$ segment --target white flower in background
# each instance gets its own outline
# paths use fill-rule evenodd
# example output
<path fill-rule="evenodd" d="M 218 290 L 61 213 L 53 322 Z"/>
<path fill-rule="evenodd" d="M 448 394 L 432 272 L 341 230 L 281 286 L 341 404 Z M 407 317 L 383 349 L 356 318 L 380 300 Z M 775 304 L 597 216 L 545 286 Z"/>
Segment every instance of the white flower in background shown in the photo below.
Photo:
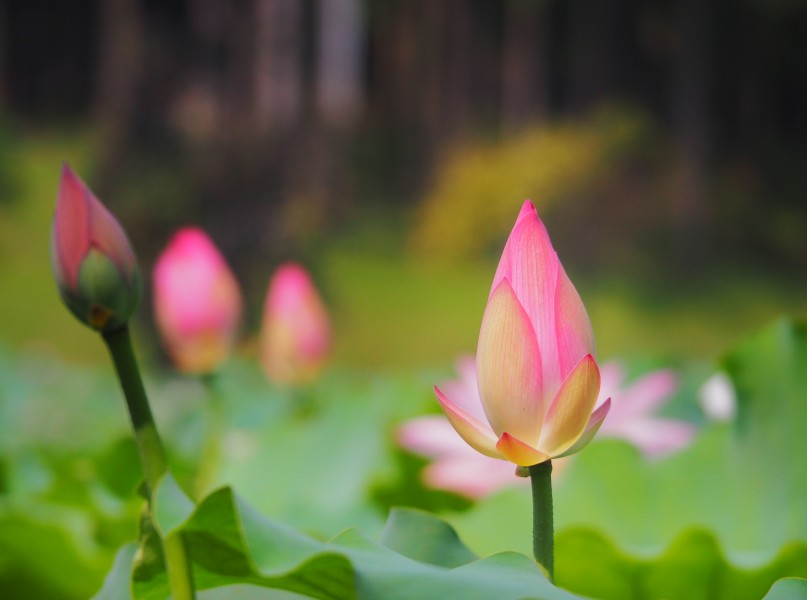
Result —
<path fill-rule="evenodd" d="M 706 417 L 713 421 L 723 422 L 732 420 L 736 413 L 736 394 L 730 378 L 724 372 L 717 372 L 704 382 L 698 391 L 699 403 Z"/>

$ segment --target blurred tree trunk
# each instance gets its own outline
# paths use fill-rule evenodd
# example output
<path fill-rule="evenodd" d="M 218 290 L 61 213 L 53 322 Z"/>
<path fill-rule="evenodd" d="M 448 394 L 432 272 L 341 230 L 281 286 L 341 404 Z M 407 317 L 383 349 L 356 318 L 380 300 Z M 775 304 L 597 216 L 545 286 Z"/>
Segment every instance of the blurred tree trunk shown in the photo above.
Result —
<path fill-rule="evenodd" d="M 253 112 L 257 126 L 262 130 L 281 135 L 289 133 L 297 124 L 302 112 L 303 90 L 303 46 L 304 42 L 303 19 L 303 3 L 299 0 L 256 0 L 254 56 L 254 101 Z"/>
<path fill-rule="evenodd" d="M 446 0 L 440 3 L 429 0 L 420 0 L 409 5 L 412 38 L 406 43 L 414 45 L 411 50 L 414 54 L 413 93 L 411 97 L 418 133 L 417 143 L 420 149 L 422 163 L 428 177 L 428 171 L 444 144 L 466 129 L 472 119 L 474 101 L 471 84 L 482 66 L 475 60 L 480 57 L 475 52 L 474 44 L 482 41 L 473 37 L 472 3 L 467 0 Z"/>
<path fill-rule="evenodd" d="M 360 0 L 317 0 L 317 35 L 316 84 L 317 108 L 319 116 L 329 124 L 340 126 L 349 126 L 358 115 L 362 106 L 362 78 L 364 62 L 364 37 L 362 7 Z"/>
<path fill-rule="evenodd" d="M 482 46 L 484 42 L 482 36 L 475 37 L 474 25 L 473 4 L 472 0 L 454 0 L 442 3 L 444 8 L 442 19 L 443 30 L 435 41 L 443 58 L 440 76 L 442 87 L 438 117 L 441 137 L 451 138 L 465 131 L 471 123 L 475 112 L 475 100 L 482 99 L 473 97 L 473 79 L 485 77 L 484 51 L 475 52 L 475 45 Z M 480 89 L 490 89 L 490 86 L 480 86 Z"/>
<path fill-rule="evenodd" d="M 287 171 L 285 201 L 279 220 L 283 225 L 280 230 L 281 241 L 286 248 L 298 247 L 300 241 L 318 236 L 330 223 L 334 214 L 346 208 L 352 196 L 349 192 L 349 139 L 362 108 L 362 96 L 364 53 L 364 24 L 361 1 L 357 0 L 317 0 L 313 7 L 313 34 L 314 38 L 313 85 L 314 103 L 303 108 L 308 116 L 295 130 L 294 142 L 288 151 L 289 167 Z"/>
<path fill-rule="evenodd" d="M 371 5 L 370 61 L 368 117 L 381 120 L 388 128 L 385 133 L 394 136 L 397 165 L 397 181 L 390 184 L 398 186 L 399 198 L 412 198 L 417 194 L 424 179 L 429 177 L 436 156 L 447 139 L 468 123 L 472 114 L 473 95 L 470 84 L 479 66 L 472 62 L 479 40 L 473 37 L 471 3 L 466 0 L 391 0 L 385 4 Z"/>
<path fill-rule="evenodd" d="M 9 43 L 8 28 L 8 8 L 6 2 L 0 2 L 0 110 L 6 109 L 9 100 L 7 89 L 7 55 Z"/>
<path fill-rule="evenodd" d="M 712 124 L 709 104 L 712 54 L 710 50 L 710 26 L 712 6 L 711 0 L 678 0 L 678 22 L 679 30 L 675 78 L 673 93 L 673 119 L 677 151 L 677 164 L 674 176 L 672 203 L 674 226 L 676 230 L 676 248 L 680 259 L 689 267 L 698 261 L 705 259 L 709 249 L 709 233 L 711 217 L 708 178 L 712 148 Z"/>
<path fill-rule="evenodd" d="M 504 6 L 504 26 L 502 56 L 502 119 L 505 132 L 515 132 L 526 123 L 546 121 L 549 115 L 549 90 L 547 56 L 548 30 L 548 0 L 506 0 Z"/>
<path fill-rule="evenodd" d="M 419 4 L 412 19 L 415 29 L 415 35 L 420 34 L 420 39 L 416 39 L 417 67 L 420 83 L 414 88 L 421 93 L 416 98 L 420 125 L 425 148 L 435 148 L 439 143 L 443 129 L 441 105 L 443 81 L 443 62 L 446 58 L 446 53 L 441 44 L 445 36 L 444 19 L 445 3 L 423 0 L 411 4 Z M 422 16 L 421 29 L 417 30 L 417 16 Z"/>
<path fill-rule="evenodd" d="M 99 188 L 103 187 L 117 169 L 130 139 L 136 116 L 136 109 L 143 71 L 144 51 L 144 23 L 138 0 L 105 0 L 99 4 L 100 8 L 99 44 L 97 53 L 98 61 L 93 112 L 94 117 L 99 126 L 102 146 L 102 160 L 99 170 Z"/>
<path fill-rule="evenodd" d="M 625 6 L 625 0 L 578 0 L 568 4 L 569 14 L 568 75 L 568 91 L 567 106 L 578 113 L 587 111 L 608 98 L 617 90 L 620 59 L 620 36 L 624 30 L 624 25 L 631 17 Z"/>

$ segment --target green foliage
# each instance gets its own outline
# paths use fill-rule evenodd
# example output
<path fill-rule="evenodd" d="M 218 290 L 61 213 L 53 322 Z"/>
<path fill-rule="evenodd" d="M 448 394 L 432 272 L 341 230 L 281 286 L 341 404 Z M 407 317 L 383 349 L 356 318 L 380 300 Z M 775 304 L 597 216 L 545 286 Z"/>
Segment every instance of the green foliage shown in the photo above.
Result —
<path fill-rule="evenodd" d="M 479 144 L 459 147 L 446 159 L 431 192 L 425 198 L 412 235 L 411 243 L 414 250 L 426 256 L 447 259 L 473 258 L 484 255 L 492 244 L 505 236 L 513 221 L 513 203 L 532 197 L 541 215 L 581 195 L 611 184 L 618 165 L 637 155 L 647 144 L 649 127 L 643 118 L 629 111 L 603 110 L 585 121 L 574 121 L 533 128 L 493 145 Z"/>
<path fill-rule="evenodd" d="M 807 453 L 807 438 L 800 431 L 806 421 L 807 330 L 803 324 L 781 321 L 748 339 L 726 355 L 722 363 L 736 382 L 739 406 L 737 427 L 714 425 L 704 430 L 691 447 L 661 462 L 645 462 L 633 448 L 621 442 L 598 442 L 578 455 L 556 480 L 555 496 L 559 585 L 580 593 L 607 598 L 696 598 L 694 590 L 708 590 L 707 598 L 760 598 L 775 579 L 789 575 L 807 577 L 807 482 L 802 460 Z M 527 552 L 530 544 L 524 535 L 524 524 L 530 517 L 530 499 L 526 490 L 511 490 L 485 500 L 466 513 L 450 518 L 472 548 L 485 553 L 505 547 Z"/>
<path fill-rule="evenodd" d="M 436 408 L 428 386 L 440 376 L 386 376 L 334 371 L 312 387 L 294 392 L 271 388 L 255 366 L 236 361 L 218 378 L 217 389 L 223 396 L 220 456 L 213 480 L 219 487 L 195 504 L 182 490 L 196 490 L 197 464 L 211 414 L 206 389 L 188 380 L 147 381 L 177 480 L 168 477 L 158 488 L 153 512 L 141 514 L 139 548 L 135 528 L 142 503 L 135 493 L 140 475 L 121 397 L 111 373 L 67 367 L 57 360 L 0 354 L 0 572 L 4 598 L 80 599 L 98 590 L 97 599 L 165 599 L 167 586 L 159 535 L 181 537 L 189 547 L 202 599 L 244 598 L 571 598 L 571 594 L 610 599 L 721 599 L 802 598 L 807 574 L 807 481 L 803 468 L 807 439 L 799 433 L 807 419 L 807 326 L 782 320 L 747 339 L 726 354 L 721 363 L 736 383 L 739 401 L 737 424 L 706 424 L 692 446 L 664 460 L 649 462 L 624 442 L 597 441 L 556 471 L 557 584 L 571 593 L 550 586 L 530 560 L 530 497 L 526 486 L 507 490 L 474 504 L 424 489 L 414 470 L 421 465 L 394 448 L 394 429 L 400 421 Z M 417 510 L 388 510 L 394 501 L 445 511 L 448 522 Z M 693 399 L 683 396 L 670 410 L 680 415 L 691 414 Z"/>
<path fill-rule="evenodd" d="M 58 346 L 62 340 L 70 340 L 71 356 L 99 360 L 104 358 L 104 351 L 93 334 L 84 331 L 84 327 L 69 317 L 59 298 L 50 265 L 50 225 L 55 204 L 60 165 L 66 160 L 80 172 L 87 174 L 95 148 L 88 131 L 63 130 L 58 133 L 29 131 L 15 141 L 15 179 L 12 202 L 7 203 L 0 201 L 0 269 L 3 275 L 0 279 L 0 329 L 4 343 L 20 343 L 46 339 L 45 347 Z M 0 171 L 9 163 L 3 162 Z"/>
<path fill-rule="evenodd" d="M 803 435 L 803 425 L 807 420 L 807 332 L 804 325 L 782 321 L 747 339 L 722 360 L 737 386 L 738 412 L 736 428 L 715 427 L 703 432 L 693 447 L 659 464 L 645 463 L 628 447 L 606 443 L 583 455 L 571 467 L 568 477 L 559 484 L 557 494 L 558 520 L 565 524 L 597 524 L 623 544 L 653 548 L 689 525 L 702 525 L 714 531 L 725 548 L 737 556 L 750 558 L 768 555 L 792 539 L 807 539 L 807 474 L 803 467 L 803 457 L 807 455 L 807 437 Z"/>
<path fill-rule="evenodd" d="M 775 583 L 769 592 L 764 598 L 764 600 L 803 600 L 807 599 L 807 580 L 803 579 L 789 578 L 785 578 Z"/>
<path fill-rule="evenodd" d="M 356 530 L 348 530 L 327 542 L 318 541 L 260 515 L 233 494 L 229 487 L 212 492 L 182 523 L 174 522 L 173 533 L 184 537 L 194 564 L 195 579 L 199 589 L 241 584 L 284 590 L 326 600 L 372 599 L 387 600 L 421 598 L 425 600 L 452 597 L 485 600 L 490 598 L 513 599 L 572 599 L 576 596 L 553 587 L 529 558 L 512 553 L 504 553 L 479 560 L 464 546 L 451 528 L 438 518 L 426 513 L 398 510 L 389 519 L 381 543 L 376 543 Z M 119 552 L 113 571 L 95 600 L 110 600 L 127 593 L 127 575 L 134 565 L 134 599 L 166 598 L 168 592 L 163 572 L 141 568 L 145 552 L 135 553 L 130 544 Z M 177 502 L 184 507 L 186 499 L 172 491 L 160 498 L 163 503 Z M 175 486 L 168 477 L 162 485 Z"/>
<path fill-rule="evenodd" d="M 590 528 L 573 528 L 564 530 L 557 538 L 557 555 L 556 575 L 559 585 L 583 595 L 609 600 L 675 599 L 686 600 L 755 600 L 763 596 L 773 581 L 786 576 L 807 574 L 807 542 L 791 543 L 784 546 L 770 562 L 750 568 L 739 568 L 725 558 L 714 535 L 704 530 L 687 530 L 676 537 L 663 552 L 651 558 L 627 555 L 601 532 Z"/>

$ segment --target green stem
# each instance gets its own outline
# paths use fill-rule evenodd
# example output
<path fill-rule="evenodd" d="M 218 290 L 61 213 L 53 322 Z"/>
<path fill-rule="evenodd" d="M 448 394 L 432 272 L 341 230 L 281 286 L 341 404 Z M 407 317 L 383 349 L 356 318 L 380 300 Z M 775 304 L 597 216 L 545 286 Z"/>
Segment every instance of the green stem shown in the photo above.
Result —
<path fill-rule="evenodd" d="M 131 342 L 128 325 L 109 332 L 104 332 L 102 336 L 107 345 L 118 375 L 119 381 L 124 393 L 132 424 L 150 498 L 155 486 L 159 479 L 167 470 L 166 454 L 158 433 L 145 390 Z"/>
<path fill-rule="evenodd" d="M 167 462 L 165 450 L 160 439 L 147 397 L 131 342 L 128 326 L 122 327 L 102 334 L 111 356 L 125 397 L 146 482 L 149 506 L 152 502 L 152 495 L 159 480 L 167 471 Z M 194 586 L 191 567 L 181 535 L 172 535 L 163 541 L 170 589 L 173 600 L 190 600 L 195 598 Z"/>
<path fill-rule="evenodd" d="M 552 467 L 551 460 L 543 462 L 529 467 L 533 500 L 533 551 L 535 559 L 546 571 L 550 581 L 554 581 L 554 545 L 553 512 L 551 478 Z"/>
<path fill-rule="evenodd" d="M 188 553 L 183 536 L 179 534 L 171 534 L 164 541 L 164 551 L 172 600 L 191 600 L 196 598 L 192 568 L 188 557 Z"/>

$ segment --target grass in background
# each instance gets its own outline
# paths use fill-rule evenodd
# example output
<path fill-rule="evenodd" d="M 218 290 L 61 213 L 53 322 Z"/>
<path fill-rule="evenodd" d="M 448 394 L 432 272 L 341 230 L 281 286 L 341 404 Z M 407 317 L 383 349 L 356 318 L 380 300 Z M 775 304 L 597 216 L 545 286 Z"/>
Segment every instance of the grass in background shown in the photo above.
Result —
<path fill-rule="evenodd" d="M 480 324 L 496 264 L 494 260 L 449 265 L 408 258 L 403 252 L 403 237 L 390 222 L 376 221 L 357 228 L 328 246 L 325 256 L 326 291 L 336 319 L 338 357 L 341 362 L 374 367 L 422 367 L 451 364 L 458 355 L 475 351 Z M 631 278 L 629 273 L 608 273 L 591 280 L 569 273 L 587 307 L 595 332 L 599 357 L 647 354 L 664 358 L 714 359 L 735 341 L 782 314 L 807 315 L 807 288 L 771 275 L 725 267 L 710 276 L 703 276 L 684 287 L 666 283 L 661 290 L 657 284 Z"/>
<path fill-rule="evenodd" d="M 32 347 L 46 351 L 57 351 L 70 359 L 95 362 L 103 356 L 103 349 L 96 338 L 69 315 L 61 303 L 50 269 L 50 230 L 62 162 L 69 162 L 78 173 L 87 173 L 93 154 L 93 143 L 86 129 L 70 129 L 60 128 L 41 132 L 29 131 L 14 140 L 14 196 L 0 205 L 0 341 L 15 347 Z"/>
<path fill-rule="evenodd" d="M 365 217 L 349 230 L 324 242 L 320 252 L 321 263 L 315 266 L 335 321 L 337 363 L 363 367 L 393 369 L 452 364 L 457 355 L 475 350 L 480 323 L 495 266 L 495 258 L 451 266 L 405 255 L 409 223 L 389 213 L 379 217 Z M 591 281 L 570 272 L 588 309 L 594 327 L 600 356 L 650 354 L 665 357 L 710 358 L 720 353 L 733 341 L 783 313 L 806 314 L 807 288 L 771 275 L 726 269 L 690 285 L 660 291 L 626 273 L 602 275 Z M 60 303 L 51 275 L 49 259 L 50 226 L 61 162 L 69 161 L 79 173 L 89 172 L 95 146 L 87 130 L 62 130 L 58 133 L 30 133 L 16 141 L 16 196 L 0 205 L 0 342 L 12 347 L 54 351 L 70 360 L 90 362 L 107 361 L 97 337 L 75 322 Z M 146 297 L 140 310 L 149 311 L 150 303 Z"/>

